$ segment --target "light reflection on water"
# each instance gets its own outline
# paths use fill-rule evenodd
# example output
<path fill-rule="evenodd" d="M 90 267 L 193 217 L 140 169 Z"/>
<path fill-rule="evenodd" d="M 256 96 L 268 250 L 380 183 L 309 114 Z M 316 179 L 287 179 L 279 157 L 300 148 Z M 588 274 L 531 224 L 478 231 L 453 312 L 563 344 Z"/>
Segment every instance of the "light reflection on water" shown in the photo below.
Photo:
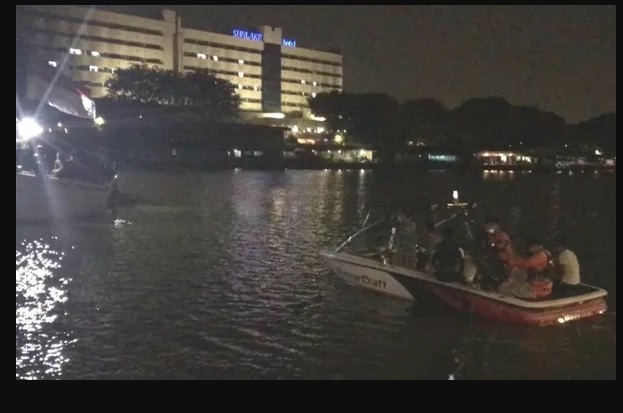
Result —
<path fill-rule="evenodd" d="M 64 235 L 54 239 L 47 229 L 17 227 L 16 352 L 17 378 L 200 378 L 296 378 L 345 379 L 353 378 L 442 379 L 557 378 L 615 378 L 616 274 L 616 184 L 614 176 L 516 174 L 511 180 L 441 173 L 386 178 L 358 171 L 289 171 L 281 173 L 239 171 L 207 174 L 126 174 L 123 190 L 136 193 L 149 203 L 120 211 L 118 221 L 68 228 Z M 580 258 L 586 281 L 608 288 L 611 311 L 606 317 L 539 330 L 524 329 L 463 317 L 434 302 L 414 305 L 372 295 L 342 284 L 330 275 L 318 259 L 318 250 L 342 240 L 365 218 L 366 208 L 398 199 L 418 205 L 447 198 L 452 191 L 459 189 L 462 199 L 480 201 L 483 215 L 495 214 L 519 243 L 527 233 L 550 239 L 557 233 L 567 233 Z"/>
<path fill-rule="evenodd" d="M 60 376 L 62 367 L 67 361 L 63 353 L 64 347 L 72 342 L 68 334 L 48 334 L 44 325 L 52 323 L 58 318 L 59 304 L 67 301 L 66 288 L 71 279 L 62 277 L 55 278 L 56 272 L 61 268 L 64 253 L 51 246 L 48 242 L 54 243 L 56 239 L 52 238 L 47 240 L 43 239 L 23 242 L 20 250 L 16 250 L 16 328 L 17 332 L 16 377 L 26 379 L 35 379 L 49 377 Z"/>

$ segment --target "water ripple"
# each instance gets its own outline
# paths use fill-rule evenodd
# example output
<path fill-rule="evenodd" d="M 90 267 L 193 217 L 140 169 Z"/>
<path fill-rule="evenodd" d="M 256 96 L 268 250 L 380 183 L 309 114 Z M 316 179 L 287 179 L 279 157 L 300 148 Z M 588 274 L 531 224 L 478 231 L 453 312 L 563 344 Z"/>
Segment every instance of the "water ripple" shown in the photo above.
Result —
<path fill-rule="evenodd" d="M 408 185 L 397 186 L 360 172 L 304 172 L 263 173 L 244 172 L 170 175 L 160 174 L 127 174 L 122 186 L 150 203 L 120 210 L 115 223 L 66 228 L 60 233 L 52 229 L 16 228 L 16 378 L 113 379 L 372 379 L 574 378 L 614 378 L 616 316 L 549 330 L 525 330 L 460 316 L 435 303 L 410 304 L 372 295 L 340 283 L 322 266 L 316 251 L 346 237 L 364 218 L 365 206 L 385 202 L 389 193 L 400 193 L 408 199 L 439 199 L 458 187 L 465 198 L 483 200 L 483 213 L 496 213 L 517 239 L 530 232 L 579 234 L 573 237 L 585 272 L 611 291 L 611 310 L 616 313 L 616 255 L 598 252 L 603 248 L 612 251 L 616 244 L 615 217 L 615 181 L 583 176 L 538 178 L 527 174 L 506 180 L 444 174 L 413 177 Z M 588 223 L 581 219 L 598 214 Z"/>

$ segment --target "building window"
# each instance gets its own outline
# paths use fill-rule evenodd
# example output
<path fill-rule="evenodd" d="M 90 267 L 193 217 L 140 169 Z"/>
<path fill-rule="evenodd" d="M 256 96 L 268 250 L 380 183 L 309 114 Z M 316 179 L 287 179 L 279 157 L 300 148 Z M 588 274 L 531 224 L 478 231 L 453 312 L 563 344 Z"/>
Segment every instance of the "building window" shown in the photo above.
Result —
<path fill-rule="evenodd" d="M 216 56 L 213 56 L 213 60 L 216 61 L 218 61 L 218 56 L 214 55 Z"/>
<path fill-rule="evenodd" d="M 317 86 L 317 82 L 315 80 L 313 83 L 313 86 Z"/>
<path fill-rule="evenodd" d="M 57 67 L 57 62 L 55 61 L 48 61 L 48 64 L 52 67 Z"/>
<path fill-rule="evenodd" d="M 90 67 L 89 65 L 89 71 L 92 72 L 98 72 L 98 66 L 91 65 Z"/>
<path fill-rule="evenodd" d="M 97 51 L 91 51 L 91 56 L 95 57 L 99 57 L 100 55 L 101 54 Z"/>
<path fill-rule="evenodd" d="M 305 80 L 301 80 L 301 84 L 306 84 Z"/>
<path fill-rule="evenodd" d="M 244 76 L 244 72 L 240 71 L 239 70 L 238 75 L 239 77 L 243 78 Z"/>
<path fill-rule="evenodd" d="M 310 95 L 313 95 L 311 96 L 315 98 L 317 94 L 314 92 Z"/>
<path fill-rule="evenodd" d="M 239 90 L 240 89 L 243 89 L 243 85 L 238 85 Z"/>
<path fill-rule="evenodd" d="M 206 54 L 198 53 L 197 54 L 197 58 L 200 59 L 205 59 L 207 58 Z"/>
<path fill-rule="evenodd" d="M 244 60 L 243 59 L 239 59 L 238 62 L 240 64 L 244 64 Z"/>
<path fill-rule="evenodd" d="M 70 54 L 75 55 L 81 55 L 82 53 L 80 49 L 72 48 L 70 48 L 69 51 Z"/>
<path fill-rule="evenodd" d="M 257 86 L 253 86 L 253 90 L 257 91 L 258 89 L 258 87 Z"/>

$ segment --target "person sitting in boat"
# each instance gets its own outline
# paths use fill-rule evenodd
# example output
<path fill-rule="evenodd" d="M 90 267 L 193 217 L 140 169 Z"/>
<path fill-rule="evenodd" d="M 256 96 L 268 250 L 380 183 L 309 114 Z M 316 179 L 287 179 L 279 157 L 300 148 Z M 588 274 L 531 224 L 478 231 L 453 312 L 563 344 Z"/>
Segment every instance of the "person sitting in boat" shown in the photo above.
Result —
<path fill-rule="evenodd" d="M 53 169 L 51 173 L 55 175 L 58 171 L 62 169 L 64 164 L 67 160 L 69 156 L 65 153 L 60 151 L 58 151 L 56 155 L 56 158 L 54 164 Z"/>
<path fill-rule="evenodd" d="M 418 245 L 417 270 L 424 270 L 427 264 L 429 263 L 436 245 L 442 240 L 441 236 L 437 232 L 433 221 L 428 221 L 425 225 L 423 230 L 418 239 Z"/>
<path fill-rule="evenodd" d="M 54 169 L 51 174 L 57 178 L 81 179 L 82 173 L 80 166 L 76 160 L 75 154 L 68 155 L 59 152 L 57 155 L 57 160 L 56 160 Z"/>
<path fill-rule="evenodd" d="M 543 247 L 541 243 L 532 238 L 527 238 L 526 243 L 528 253 L 528 257 L 522 257 L 516 256 L 510 261 L 513 269 L 512 275 L 498 287 L 498 292 L 505 294 L 514 295 L 521 298 L 542 298 L 551 294 L 553 285 L 552 278 L 553 262 L 551 254 Z"/>
<path fill-rule="evenodd" d="M 581 282 L 579 261 L 575 253 L 570 248 L 566 238 L 562 237 L 557 241 L 556 254 L 554 262 L 554 272 L 556 275 L 554 285 L 554 290 L 562 292 L 572 290 L 574 286 L 578 286 Z"/>
<path fill-rule="evenodd" d="M 431 260 L 431 265 L 436 276 L 440 281 L 449 282 L 460 281 L 464 280 L 462 274 L 465 254 L 463 250 L 456 241 L 454 237 L 454 229 L 448 226 L 443 228 L 441 233 L 442 239 L 435 247 Z"/>

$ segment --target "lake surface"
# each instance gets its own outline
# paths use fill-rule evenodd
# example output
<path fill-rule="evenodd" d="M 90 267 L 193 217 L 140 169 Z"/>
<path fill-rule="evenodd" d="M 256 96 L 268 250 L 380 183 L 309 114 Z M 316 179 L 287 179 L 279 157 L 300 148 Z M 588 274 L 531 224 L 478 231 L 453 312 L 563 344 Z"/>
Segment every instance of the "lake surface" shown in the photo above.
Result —
<path fill-rule="evenodd" d="M 274 172 L 228 171 L 202 174 L 188 173 L 171 174 L 133 173 L 122 176 L 121 189 L 139 195 L 145 202 L 119 211 L 116 222 L 77 223 L 61 227 L 23 226 L 16 227 L 16 379 L 446 379 L 616 379 L 616 176 L 595 174 L 459 174 L 440 172 L 387 176 L 357 171 L 296 171 Z M 495 214 L 515 240 L 533 234 L 548 240 L 562 232 L 570 238 L 582 266 L 584 281 L 608 288 L 610 312 L 602 317 L 548 328 L 529 328 L 510 326 L 462 315 L 434 303 L 413 304 L 378 296 L 343 284 L 322 266 L 316 251 L 343 240 L 364 218 L 368 207 L 401 201 L 419 209 L 430 202 L 445 202 L 455 188 L 464 200 L 480 201 L 482 214 Z"/>

